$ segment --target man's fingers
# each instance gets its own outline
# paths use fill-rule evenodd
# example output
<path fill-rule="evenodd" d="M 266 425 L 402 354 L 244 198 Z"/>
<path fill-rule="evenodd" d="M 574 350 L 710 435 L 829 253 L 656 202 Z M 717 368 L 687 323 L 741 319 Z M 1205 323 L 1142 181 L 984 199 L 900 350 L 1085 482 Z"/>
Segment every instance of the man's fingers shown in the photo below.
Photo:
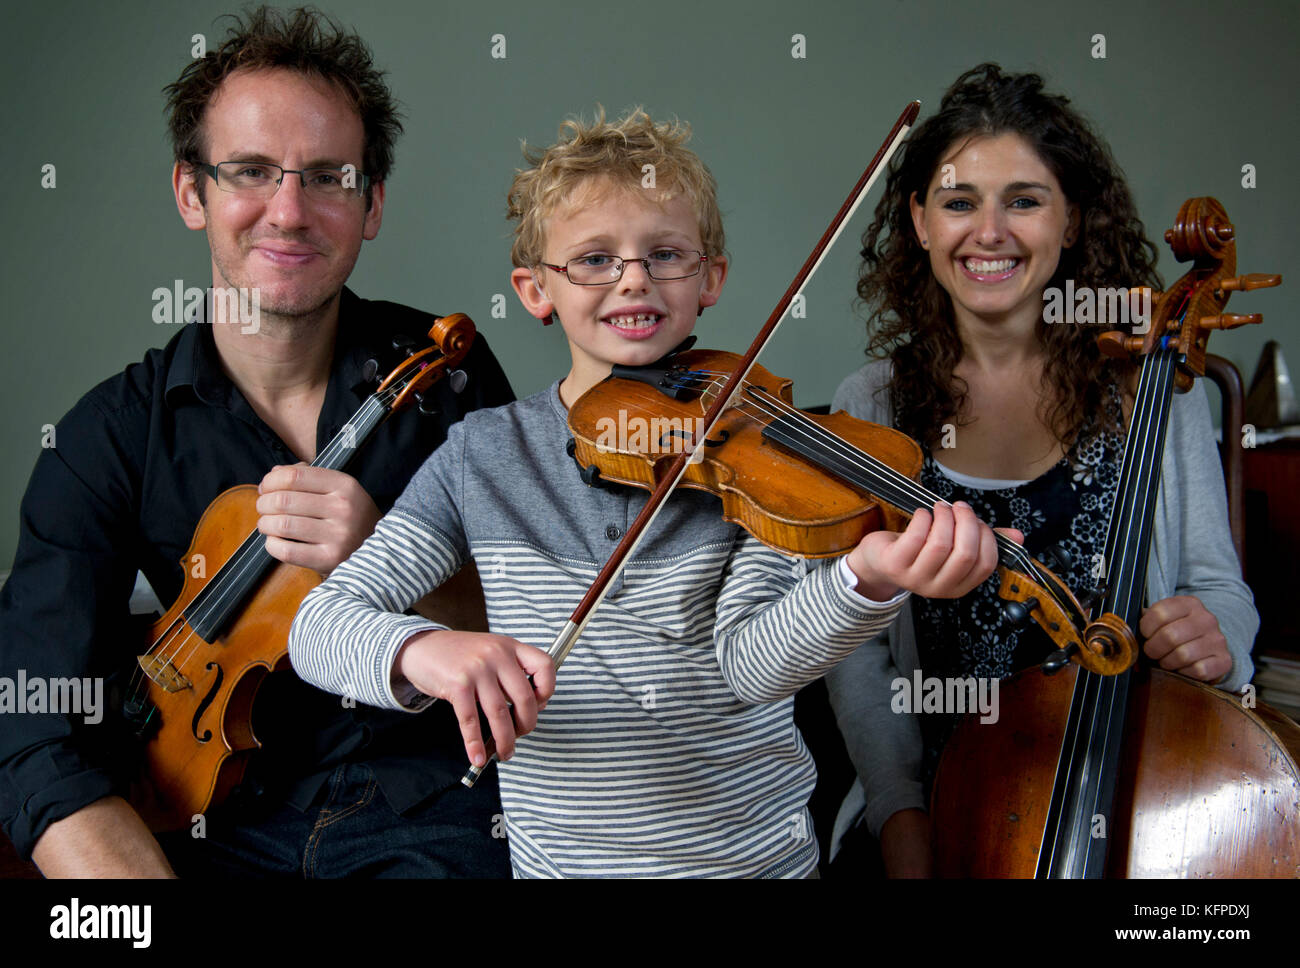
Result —
<path fill-rule="evenodd" d="M 291 465 L 278 465 L 266 474 L 259 484 L 259 492 L 264 495 L 270 492 L 283 490 L 324 494 L 346 487 L 350 476 L 340 471 L 317 467 L 304 463 Z"/>

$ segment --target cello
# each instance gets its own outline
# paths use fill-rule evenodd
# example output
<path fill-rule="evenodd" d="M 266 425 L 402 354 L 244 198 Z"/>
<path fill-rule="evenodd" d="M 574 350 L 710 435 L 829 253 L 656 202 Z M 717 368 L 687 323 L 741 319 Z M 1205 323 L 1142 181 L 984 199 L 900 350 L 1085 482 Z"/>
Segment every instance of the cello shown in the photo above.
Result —
<path fill-rule="evenodd" d="M 940 876 L 1042 878 L 1300 876 L 1300 728 L 1273 710 L 1180 675 L 1141 664 L 1114 676 L 1101 676 L 1068 663 L 1068 648 L 1002 683 L 1000 718 L 990 725 L 963 719 L 945 747 L 935 779 L 931 809 L 936 871 Z M 1136 649 L 1171 397 L 1203 372 L 1209 332 L 1262 321 L 1260 316 L 1223 313 L 1230 293 L 1280 284 L 1278 275 L 1236 275 L 1235 233 L 1222 206 L 1210 197 L 1185 201 L 1165 238 L 1180 262 L 1193 261 L 1192 269 L 1156 299 L 1150 328 L 1143 337 L 1113 331 L 1098 338 L 1102 352 L 1114 357 L 1137 352 L 1143 359 L 1107 541 L 1101 613 L 1081 634 L 1085 642 L 1123 642 Z"/>
<path fill-rule="evenodd" d="M 267 553 L 265 537 L 258 530 L 258 486 L 249 484 L 228 489 L 211 502 L 198 523 L 189 549 L 180 561 L 186 580 L 174 604 L 152 625 L 123 702 L 124 715 L 144 741 L 144 767 L 131 792 L 131 803 L 154 832 L 173 830 L 190 824 L 193 817 L 222 802 L 242 779 L 251 754 L 262 745 L 252 731 L 252 704 L 267 673 L 289 668 L 287 642 L 290 623 L 304 596 L 323 579 L 313 570 L 280 562 Z M 465 377 L 453 368 L 467 355 L 476 333 L 473 321 L 462 313 L 437 319 L 428 333 L 435 345 L 410 354 L 386 378 L 314 460 L 311 465 L 340 471 L 386 418 L 414 404 L 436 380 L 449 375 L 455 381 Z"/>

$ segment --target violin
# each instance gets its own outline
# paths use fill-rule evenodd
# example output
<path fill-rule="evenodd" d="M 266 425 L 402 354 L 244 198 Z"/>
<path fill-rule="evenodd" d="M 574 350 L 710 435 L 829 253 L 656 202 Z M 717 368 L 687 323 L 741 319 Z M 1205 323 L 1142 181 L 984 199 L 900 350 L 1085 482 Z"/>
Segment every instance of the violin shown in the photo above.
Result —
<path fill-rule="evenodd" d="M 1045 878 L 1144 877 L 1300 876 L 1300 728 L 1275 711 L 1174 673 L 1144 665 L 1107 678 L 1076 666 L 1058 676 L 1069 647 L 1048 658 L 1042 669 L 1021 672 L 1001 685 L 999 721 L 980 725 L 963 719 L 945 747 L 935 779 L 931 810 L 936 870 L 942 876 L 1039 877 Z M 1235 232 L 1222 206 L 1210 197 L 1185 201 L 1166 237 L 1179 261 L 1193 261 L 1192 269 L 1155 300 L 1151 325 L 1144 337 L 1109 331 L 1098 338 L 1106 355 L 1141 354 L 1143 359 L 1107 541 L 1101 613 L 1082 635 L 1137 645 L 1171 397 L 1203 372 L 1209 332 L 1262 321 L 1260 316 L 1224 313 L 1230 293 L 1280 284 L 1280 275 L 1236 275 Z"/>
<path fill-rule="evenodd" d="M 588 396 L 607 384 L 620 386 L 617 402 L 593 396 L 594 419 L 585 430 L 575 429 L 573 453 L 582 465 L 600 468 L 602 476 L 651 488 L 651 496 L 547 651 L 558 668 L 676 485 L 707 487 L 706 477 L 713 476 L 729 517 L 785 552 L 819 558 L 846 552 L 873 526 L 899 526 L 905 515 L 938 501 L 912 479 L 920 467 L 917 446 L 889 429 L 869 440 L 858 437 L 853 418 L 837 413 L 814 433 L 810 417 L 792 408 L 790 386 L 755 365 L 758 356 L 854 214 L 919 114 L 920 101 L 910 101 L 743 356 L 683 357 L 648 368 L 622 368 L 575 403 L 569 422 Z M 1083 642 L 1076 633 L 1083 610 L 1062 583 L 1010 541 L 999 538 L 999 555 L 1016 563 L 1004 571 L 1003 593 L 1025 618 L 1032 616 L 1075 661 L 1117 671 L 1133 661 L 1119 642 Z M 793 474 L 791 461 L 749 470 L 744 459 L 733 462 L 724 472 L 717 453 L 733 437 L 750 442 L 749 452 L 773 452 L 781 447 L 819 466 L 818 487 L 804 496 L 794 487 L 768 502 L 767 525 L 758 525 L 759 516 L 736 510 L 756 503 L 747 479 Z M 648 454 L 622 455 L 601 469 L 600 420 L 636 405 L 641 415 L 666 421 Z M 893 454 L 907 474 L 870 456 L 873 445 Z M 674 417 L 663 410 L 666 398 L 687 399 L 690 405 Z M 485 767 L 470 766 L 461 783 L 472 788 Z M 660 441 L 683 443 L 665 457 Z M 871 493 L 883 499 L 869 508 L 862 505 Z M 824 485 L 825 471 L 840 481 Z M 691 469 L 700 463 L 710 470 L 702 474 Z M 489 741 L 488 763 L 497 758 Z M 825 501 L 810 517 L 804 512 Z"/>
<path fill-rule="evenodd" d="M 323 579 L 316 571 L 278 561 L 267 552 L 265 537 L 257 529 L 257 485 L 236 486 L 222 493 L 205 509 L 181 565 L 187 576 L 180 595 L 164 615 L 153 624 L 124 699 L 124 714 L 144 741 L 144 769 L 131 794 L 131 803 L 155 832 L 177 829 L 224 800 L 241 780 L 252 752 L 262 745 L 252 731 L 251 712 L 257 692 L 267 673 L 289 668 L 287 641 L 292 619 L 304 597 Z M 464 374 L 454 369 L 472 346 L 476 328 L 468 315 L 457 314 L 437 319 L 428 333 L 435 344 L 411 355 L 395 368 L 313 461 L 312 466 L 341 471 L 386 418 L 420 401 L 427 388 L 444 376 L 463 382 Z M 189 562 L 214 563 L 216 568 L 189 568 Z"/>
<path fill-rule="evenodd" d="M 899 431 L 844 414 L 816 415 L 797 410 L 792 403 L 792 383 L 755 364 L 733 404 L 714 425 L 679 486 L 712 492 L 722 500 L 724 519 L 738 524 L 768 546 L 786 555 L 817 558 L 845 555 L 873 530 L 901 530 L 914 512 L 945 502 L 916 481 L 924 458 L 919 444 Z M 611 376 L 585 393 L 570 409 L 571 451 L 589 485 L 601 480 L 653 490 L 666 457 L 695 448 L 694 429 L 740 357 L 720 351 L 687 350 L 645 367 L 614 366 Z M 996 533 L 1003 600 L 1019 622 L 1033 619 L 1070 658 L 1106 675 L 1127 667 L 1136 656 L 1104 641 L 1086 642 L 1074 631 L 1085 622 L 1085 611 L 1062 580 L 1007 536 Z M 619 414 L 616 426 L 649 428 L 644 434 L 613 434 L 611 413 Z"/>

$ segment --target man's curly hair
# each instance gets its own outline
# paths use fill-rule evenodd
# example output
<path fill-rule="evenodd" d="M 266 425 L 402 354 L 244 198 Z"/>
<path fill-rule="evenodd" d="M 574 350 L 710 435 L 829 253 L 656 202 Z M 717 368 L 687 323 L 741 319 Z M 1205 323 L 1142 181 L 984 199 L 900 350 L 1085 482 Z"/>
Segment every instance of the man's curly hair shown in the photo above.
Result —
<path fill-rule="evenodd" d="M 868 355 L 894 359 L 891 399 L 899 428 L 932 447 L 944 423 L 957 421 L 965 399 L 964 383 L 953 372 L 963 353 L 950 298 L 934 279 L 928 252 L 919 245 L 911 218 L 909 198 L 924 199 L 934 173 L 956 145 L 973 137 L 1014 133 L 1026 138 L 1058 180 L 1068 201 L 1078 206 L 1081 220 L 1075 244 L 1062 250 L 1060 263 L 1049 285 L 1064 289 L 1064 280 L 1073 279 L 1076 288 L 1160 286 L 1154 246 L 1147 240 L 1123 175 L 1104 142 L 1063 96 L 1046 94 L 1038 74 L 1007 74 L 996 64 L 986 62 L 962 74 L 945 94 L 938 111 L 911 134 L 890 168 L 884 195 L 865 234 L 857 292 L 867 311 Z M 1116 364 L 1102 357 L 1095 344 L 1098 329 L 1075 325 L 1048 325 L 1039 320 L 1039 336 L 1046 360 L 1043 377 L 1045 395 L 1055 403 L 1046 417 L 1058 440 L 1068 449 L 1090 418 L 1106 423 L 1103 402 L 1111 387 L 1125 383 L 1132 371 L 1131 364 Z"/>
<path fill-rule="evenodd" d="M 361 38 L 310 6 L 282 12 L 263 5 L 245 14 L 245 19 L 232 15 L 233 24 L 221 45 L 189 63 L 176 81 L 164 88 L 174 160 L 194 172 L 194 165 L 222 160 L 208 159 L 203 127 L 204 114 L 223 81 L 235 72 L 280 68 L 323 79 L 339 90 L 360 115 L 364 132 L 362 170 L 373 183 L 387 180 L 393 167 L 394 145 L 402 130 L 397 104 L 384 80 L 385 72 L 375 67 L 372 54 Z M 198 183 L 200 201 L 204 201 L 202 178 Z"/>

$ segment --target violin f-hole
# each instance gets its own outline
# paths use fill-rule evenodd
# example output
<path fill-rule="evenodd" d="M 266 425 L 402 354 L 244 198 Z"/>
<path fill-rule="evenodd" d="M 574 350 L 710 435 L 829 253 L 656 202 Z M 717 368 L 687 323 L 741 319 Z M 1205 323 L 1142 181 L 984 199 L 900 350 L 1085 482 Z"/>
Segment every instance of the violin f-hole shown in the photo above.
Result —
<path fill-rule="evenodd" d="M 210 662 L 204 667 L 208 671 L 216 670 L 216 675 L 212 685 L 197 707 L 192 722 L 192 734 L 199 743 L 206 743 L 210 741 L 213 735 L 211 730 L 204 729 L 202 736 L 199 732 L 199 723 L 205 712 L 212 702 L 220 688 L 224 678 L 224 671 L 218 663 Z"/>

